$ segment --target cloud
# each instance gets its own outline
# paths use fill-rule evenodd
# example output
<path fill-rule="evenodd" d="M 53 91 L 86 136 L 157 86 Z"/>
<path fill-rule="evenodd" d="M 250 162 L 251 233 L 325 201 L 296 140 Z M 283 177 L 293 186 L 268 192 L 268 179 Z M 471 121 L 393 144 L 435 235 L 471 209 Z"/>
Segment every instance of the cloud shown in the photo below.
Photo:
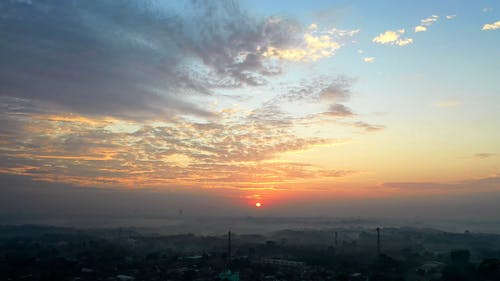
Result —
<path fill-rule="evenodd" d="M 330 106 L 328 111 L 324 112 L 323 114 L 330 116 L 339 117 L 351 117 L 354 115 L 351 109 L 341 104 L 334 104 Z"/>
<path fill-rule="evenodd" d="M 344 104 L 352 97 L 352 86 L 355 80 L 344 76 L 334 77 L 323 77 L 302 82 L 297 86 L 289 88 L 286 92 L 264 103 L 267 106 L 272 110 L 264 115 L 268 118 L 278 118 L 273 122 L 284 122 L 288 121 L 296 125 L 310 127 L 319 126 L 318 130 L 326 124 L 344 126 L 349 126 L 358 129 L 360 128 L 369 132 L 379 131 L 385 128 L 384 126 L 371 124 L 363 121 L 357 120 L 348 123 L 339 121 L 339 118 L 350 118 L 359 116 L 353 110 Z M 280 108 L 295 104 L 304 108 L 309 104 L 313 104 L 317 106 L 323 104 L 327 106 L 325 110 L 318 112 L 306 113 L 301 116 L 287 117 Z"/>
<path fill-rule="evenodd" d="M 286 19 L 274 17 L 255 19 L 249 16 L 234 3 L 226 1 L 187 2 L 182 11 L 137 1 L 88 1 L 82 2 L 41 0 L 29 4 L 11 1 L 0 6 L 1 24 L 9 27 L 3 29 L 1 34 L 7 43 L 0 46 L 0 52 L 5 59 L 0 66 L 0 95 L 31 100 L 54 111 L 74 111 L 82 114 L 114 116 L 133 119 L 147 119 L 184 114 L 207 118 L 213 113 L 191 101 L 193 96 L 214 95 L 214 89 L 264 85 L 268 78 L 281 74 L 281 66 L 264 55 L 272 50 L 292 50 L 304 42 L 308 58 L 315 60 L 332 55 L 340 46 L 326 37 L 318 37 L 304 32 L 298 24 Z M 279 56 L 284 59 L 298 56 L 284 53 Z"/>
<path fill-rule="evenodd" d="M 333 101 L 337 102 L 338 101 L 342 101 L 346 100 L 350 98 L 352 94 L 351 87 L 353 80 L 343 77 L 339 77 L 325 87 L 322 87 L 319 93 L 319 100 Z"/>
<path fill-rule="evenodd" d="M 455 15 L 448 15 L 447 14 L 446 19 L 450 20 L 455 18 L 457 16 Z"/>
<path fill-rule="evenodd" d="M 2 140 L 0 152 L 0 173 L 20 175 L 41 181 L 67 183 L 84 186 L 129 187 L 145 187 L 149 186 L 176 187 L 191 186 L 219 188 L 227 185 L 232 178 L 232 188 L 249 187 L 271 183 L 277 185 L 310 177 L 332 177 L 332 171 L 303 163 L 269 163 L 282 153 L 295 152 L 338 143 L 338 140 L 311 136 L 297 136 L 293 131 L 294 123 L 292 118 L 270 103 L 249 112 L 223 113 L 218 117 L 217 122 L 201 123 L 179 118 L 154 122 L 138 122 L 106 117 L 88 117 L 70 113 L 62 115 L 48 114 L 24 114 L 24 119 L 12 118 L 23 104 L 19 104 L 0 114 Z M 347 112 L 347 108 L 334 107 L 339 115 L 342 109 Z"/>
<path fill-rule="evenodd" d="M 320 118 L 328 119 L 331 125 L 336 119 L 356 116 L 350 108 L 343 104 L 351 97 L 353 79 L 342 76 L 304 80 L 299 86 L 287 88 L 284 93 L 268 100 L 251 110 L 221 109 L 212 120 L 197 121 L 179 115 L 160 120 L 132 120 L 115 117 L 82 115 L 74 112 L 58 113 L 47 111 L 24 99 L 2 98 L 1 122 L 0 173 L 19 175 L 40 181 L 66 183 L 81 186 L 114 187 L 169 187 L 176 188 L 191 187 L 248 189 L 269 186 L 279 187 L 290 183 L 315 178 L 326 178 L 348 176 L 352 172 L 345 169 L 326 169 L 305 163 L 279 162 L 280 154 L 299 152 L 345 142 L 345 139 L 307 134 L 297 135 L 296 130 L 308 122 L 308 127 L 319 126 Z M 286 112 L 286 103 L 295 103 L 302 106 L 308 103 L 318 105 L 316 113 L 299 116 Z M 381 127 L 355 121 L 346 125 L 374 132 Z"/>
<path fill-rule="evenodd" d="M 380 125 L 370 124 L 365 122 L 359 121 L 352 124 L 355 127 L 363 129 L 368 132 L 373 132 L 382 130 L 386 127 Z"/>
<path fill-rule="evenodd" d="M 408 45 L 413 43 L 413 39 L 411 38 L 404 38 L 406 39 L 401 39 L 396 42 L 396 45 L 403 46 Z"/>
<path fill-rule="evenodd" d="M 482 12 L 486 13 L 494 11 L 492 10 L 494 9 L 490 7 L 486 7 L 482 9 Z"/>
<path fill-rule="evenodd" d="M 364 62 L 371 63 L 375 62 L 376 58 L 374 57 L 364 57 L 363 60 Z"/>
<path fill-rule="evenodd" d="M 393 45 L 404 46 L 413 43 L 413 39 L 411 38 L 401 38 L 401 34 L 402 36 L 405 32 L 405 29 L 400 29 L 395 31 L 389 30 L 384 32 L 375 37 L 372 41 L 376 43 L 383 44 L 388 44 Z"/>
<path fill-rule="evenodd" d="M 269 58 L 275 58 L 292 61 L 315 61 L 332 56 L 342 45 L 339 39 L 346 37 L 351 37 L 358 33 L 361 30 L 342 30 L 333 28 L 333 29 L 326 31 L 322 31 L 318 30 L 318 26 L 312 23 L 309 27 L 310 32 L 305 33 L 301 42 L 296 47 L 290 48 L 283 48 L 272 46 L 266 48 L 260 49 L 262 52 L 262 56 Z"/>
<path fill-rule="evenodd" d="M 482 28 L 482 30 L 493 30 L 500 29 L 500 21 L 495 22 L 490 24 L 484 24 Z"/>
<path fill-rule="evenodd" d="M 423 32 L 427 31 L 428 27 L 435 23 L 438 20 L 439 16 L 435 15 L 433 15 L 429 17 L 421 20 L 419 25 L 414 28 L 414 32 L 416 33 L 419 32 Z M 451 19 L 455 16 L 453 15 L 451 16 L 446 16 L 447 19 Z"/>
<path fill-rule="evenodd" d="M 426 26 L 430 26 L 438 20 L 439 16 L 435 15 L 433 15 L 429 17 L 421 20 L 421 25 Z"/>
<path fill-rule="evenodd" d="M 415 32 L 423 32 L 427 31 L 427 27 L 420 25 L 418 27 L 417 25 L 414 29 Z"/>
<path fill-rule="evenodd" d="M 295 46 L 284 48 L 272 45 L 265 48 L 258 48 L 264 58 L 274 58 L 291 61 L 316 61 L 320 59 L 327 58 L 335 54 L 336 51 L 342 47 L 346 38 L 351 38 L 361 31 L 360 29 L 350 30 L 346 30 L 334 28 L 327 30 L 320 30 L 316 23 L 311 23 L 308 28 L 308 32 L 304 33 L 303 38 L 297 40 Z"/>
<path fill-rule="evenodd" d="M 475 158 L 480 159 L 484 159 L 493 157 L 497 155 L 496 153 L 477 153 L 472 156 Z"/>
<path fill-rule="evenodd" d="M 332 28 L 332 29 L 326 31 L 326 33 L 334 36 L 338 38 L 348 37 L 352 37 L 356 35 L 360 32 L 361 32 L 361 29 L 347 30 L 340 29 L 336 28 Z"/>
<path fill-rule="evenodd" d="M 288 102 L 312 102 L 316 103 L 321 102 L 326 102 L 330 104 L 333 102 L 346 101 L 351 97 L 352 93 L 351 89 L 352 85 L 356 80 L 342 75 L 337 77 L 322 77 L 314 79 L 309 79 L 301 81 L 298 85 L 288 87 L 283 94 L 279 95 L 269 102 L 279 104 L 285 101 Z"/>
<path fill-rule="evenodd" d="M 463 101 L 456 99 L 448 99 L 446 100 L 440 100 L 433 103 L 433 106 L 443 108 L 451 107 L 455 107 L 460 105 L 463 104 Z"/>
<path fill-rule="evenodd" d="M 347 169 L 326 169 L 305 163 L 280 162 L 280 154 L 305 151 L 316 147 L 333 145 L 346 140 L 297 132 L 309 116 L 315 116 L 327 111 L 331 118 L 355 116 L 352 110 L 343 103 L 351 97 L 353 80 L 345 77 L 305 79 L 297 87 L 289 86 L 282 92 L 259 96 L 263 104 L 253 103 L 243 109 L 213 105 L 219 99 L 228 104 L 234 98 L 225 91 L 265 85 L 269 79 L 281 74 L 287 60 L 313 61 L 329 57 L 360 30 L 321 29 L 307 30 L 292 20 L 281 17 L 253 18 L 231 1 L 189 1 L 180 9 L 139 1 L 63 1 L 41 0 L 29 4 L 11 1 L 0 5 L 0 25 L 8 27 L 0 31 L 6 43 L 0 45 L 0 53 L 3 59 L 0 70 L 0 173 L 19 175 L 39 181 L 65 183 L 82 186 L 131 187 L 168 187 L 247 188 L 282 185 L 291 181 L 301 181 L 312 177 L 329 178 L 351 174 Z M 283 102 L 314 104 L 314 111 L 303 115 L 287 112 Z M 245 90 L 249 97 L 255 92 Z M 275 88 L 263 87 L 270 92 Z"/>

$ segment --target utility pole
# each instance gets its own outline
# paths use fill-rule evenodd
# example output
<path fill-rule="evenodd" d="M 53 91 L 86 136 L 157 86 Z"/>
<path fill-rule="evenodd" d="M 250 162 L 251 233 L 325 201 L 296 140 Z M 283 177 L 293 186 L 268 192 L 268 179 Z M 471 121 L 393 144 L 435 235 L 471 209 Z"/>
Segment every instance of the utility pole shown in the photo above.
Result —
<path fill-rule="evenodd" d="M 228 231 L 228 264 L 230 264 L 231 260 L 231 231 Z"/>
<path fill-rule="evenodd" d="M 381 253 L 380 244 L 380 228 L 378 227 L 376 228 L 377 234 L 377 253 L 379 257 Z"/>

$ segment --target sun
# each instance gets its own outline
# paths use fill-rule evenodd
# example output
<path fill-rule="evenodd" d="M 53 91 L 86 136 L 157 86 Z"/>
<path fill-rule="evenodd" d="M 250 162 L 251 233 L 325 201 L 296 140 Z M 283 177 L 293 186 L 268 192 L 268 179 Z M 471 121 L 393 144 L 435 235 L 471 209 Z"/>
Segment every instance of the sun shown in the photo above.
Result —
<path fill-rule="evenodd" d="M 261 202 L 257 202 L 256 204 L 255 202 L 255 206 L 258 208 L 260 208 L 263 204 Z"/>

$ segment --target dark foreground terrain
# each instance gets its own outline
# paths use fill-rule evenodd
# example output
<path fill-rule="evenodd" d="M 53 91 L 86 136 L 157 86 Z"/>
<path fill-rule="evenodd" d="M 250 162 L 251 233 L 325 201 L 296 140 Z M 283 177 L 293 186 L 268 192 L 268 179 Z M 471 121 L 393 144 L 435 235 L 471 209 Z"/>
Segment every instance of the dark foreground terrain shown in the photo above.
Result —
<path fill-rule="evenodd" d="M 500 280 L 500 235 L 472 233 L 452 233 L 429 229 L 411 228 L 380 228 L 380 250 L 377 246 L 377 233 L 375 229 L 358 227 L 312 230 L 284 230 L 262 235 L 253 235 L 232 233 L 230 247 L 227 234 L 204 236 L 190 234 L 176 235 L 162 234 L 135 228 L 86 229 L 34 226 L 0 226 L 0 280 L 309 280 Z"/>

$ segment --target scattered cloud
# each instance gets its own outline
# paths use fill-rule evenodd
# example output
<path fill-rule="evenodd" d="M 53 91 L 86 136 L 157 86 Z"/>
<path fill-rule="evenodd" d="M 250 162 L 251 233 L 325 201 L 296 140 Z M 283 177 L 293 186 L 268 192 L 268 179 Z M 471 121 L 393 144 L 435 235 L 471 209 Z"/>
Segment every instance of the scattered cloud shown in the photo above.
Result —
<path fill-rule="evenodd" d="M 496 22 L 489 24 L 484 24 L 482 28 L 482 30 L 493 30 L 500 29 L 500 21 L 496 21 Z"/>
<path fill-rule="evenodd" d="M 414 28 L 414 31 L 415 33 L 420 32 L 424 32 L 428 30 L 428 26 L 429 27 L 438 20 L 439 16 L 435 15 L 433 15 L 429 17 L 421 20 L 419 25 Z M 447 16 L 446 18 L 450 19 L 454 17 L 455 16 Z M 451 18 L 448 18 L 449 17 Z"/>
<path fill-rule="evenodd" d="M 400 29 L 395 31 L 389 30 L 384 32 L 375 37 L 372 41 L 376 43 L 383 44 L 388 44 L 393 45 L 404 46 L 413 43 L 413 39 L 411 38 L 401 38 L 401 36 L 405 33 L 405 29 Z"/>
<path fill-rule="evenodd" d="M 50 118 L 35 116 L 24 124 L 18 131 L 4 136 L 0 156 L 0 173 L 23 175 L 40 181 L 63 182 L 87 186 L 162 186 L 177 185 L 181 186 L 194 185 L 205 187 L 222 187 L 230 180 L 247 185 L 257 185 L 272 182 L 276 184 L 313 176 L 322 177 L 331 177 L 331 171 L 302 163 L 278 163 L 268 162 L 281 153 L 308 149 L 317 145 L 329 145 L 336 140 L 308 137 L 301 137 L 294 135 L 291 129 L 292 123 L 275 120 L 266 120 L 266 116 L 256 111 L 244 116 L 244 120 L 233 121 L 226 119 L 218 123 L 195 123 L 180 119 L 165 121 L 158 125 L 148 124 L 140 124 L 138 129 L 128 132 L 116 132 L 111 129 L 108 120 L 98 119 L 88 122 L 86 118 Z"/>
<path fill-rule="evenodd" d="M 486 7 L 482 9 L 482 12 L 486 13 L 494 11 L 492 10 L 494 9 L 490 7 Z"/>
<path fill-rule="evenodd" d="M 375 62 L 376 58 L 374 57 L 364 57 L 363 60 L 364 62 L 371 63 Z"/>
<path fill-rule="evenodd" d="M 433 106 L 438 107 L 444 108 L 451 107 L 455 107 L 460 105 L 463 104 L 463 101 L 456 99 L 448 99 L 444 100 L 440 100 L 433 103 Z"/>
<path fill-rule="evenodd" d="M 20 99 L 2 98 L 7 106 L 0 111 L 2 141 L 0 151 L 0 173 L 24 176 L 38 181 L 61 182 L 83 186 L 130 187 L 173 187 L 194 186 L 210 188 L 258 188 L 265 185 L 277 186 L 313 178 L 331 178 L 351 175 L 353 171 L 341 169 L 326 169 L 306 163 L 276 161 L 282 153 L 305 151 L 320 146 L 334 145 L 346 141 L 340 139 L 310 135 L 297 135 L 294 130 L 306 122 L 316 126 L 320 116 L 336 119 L 356 116 L 350 108 L 341 103 L 350 99 L 353 79 L 337 77 L 316 79 L 295 87 L 251 110 L 240 110 L 222 109 L 215 119 L 204 122 L 194 121 L 177 115 L 163 120 L 141 121 L 102 116 L 81 115 L 76 113 L 64 113 L 44 112 L 42 108 Z M 318 117 L 302 116 L 293 116 L 283 111 L 282 105 L 286 102 L 293 102 L 329 105 L 327 111 L 318 111 Z M 370 131 L 377 130 L 375 126 L 355 121 L 353 125 L 343 124 Z"/>
<path fill-rule="evenodd" d="M 337 42 L 333 41 L 331 37 L 326 35 L 316 36 L 308 33 L 304 35 L 305 48 L 288 48 L 282 49 L 275 47 L 269 47 L 264 51 L 262 52 L 262 56 L 272 58 L 278 58 L 283 60 L 296 61 L 316 61 L 323 58 L 332 56 L 336 50 L 337 50 L 342 46 Z"/>
<path fill-rule="evenodd" d="M 427 31 L 427 27 L 420 25 L 418 27 L 417 25 L 414 29 L 415 32 L 422 32 Z"/>
<path fill-rule="evenodd" d="M 456 15 L 448 15 L 447 14 L 446 19 L 450 20 L 456 18 Z"/>
<path fill-rule="evenodd" d="M 439 16 L 435 15 L 433 15 L 429 17 L 421 20 L 421 25 L 426 26 L 430 26 L 438 20 Z"/>
<path fill-rule="evenodd" d="M 359 33 L 361 29 L 349 30 L 345 30 L 334 28 L 327 30 L 319 30 L 317 24 L 313 23 L 308 28 L 309 32 L 304 33 L 302 40 L 298 40 L 296 45 L 292 47 L 284 47 L 286 48 L 271 45 L 266 48 L 259 48 L 258 50 L 264 58 L 275 58 L 290 61 L 315 61 L 332 56 L 336 51 L 342 47 L 342 39 L 348 37 L 352 37 Z"/>
<path fill-rule="evenodd" d="M 356 79 L 341 76 L 337 77 L 322 77 L 315 79 L 304 80 L 298 85 L 287 88 L 284 93 L 279 95 L 269 102 L 275 104 L 280 104 L 284 102 L 308 102 L 317 103 L 322 102 L 330 104 L 333 103 L 347 101 L 352 96 L 352 92 L 351 88 Z"/>
<path fill-rule="evenodd" d="M 355 127 L 360 128 L 368 132 L 373 132 L 382 130 L 386 127 L 380 125 L 370 124 L 365 122 L 359 121 L 352 124 Z"/>

